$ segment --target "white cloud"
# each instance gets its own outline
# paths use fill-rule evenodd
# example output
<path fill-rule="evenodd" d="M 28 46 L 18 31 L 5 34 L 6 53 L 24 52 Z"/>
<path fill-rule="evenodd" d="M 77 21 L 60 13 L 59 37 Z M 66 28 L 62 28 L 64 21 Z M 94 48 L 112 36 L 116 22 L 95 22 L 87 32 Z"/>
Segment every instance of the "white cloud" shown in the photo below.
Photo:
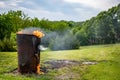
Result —
<path fill-rule="evenodd" d="M 9 1 L 7 2 L 2 2 L 2 4 L 6 5 L 3 7 L 5 8 L 0 8 L 1 9 L 0 12 L 0 13 L 9 11 L 10 10 L 20 10 L 24 12 L 25 14 L 29 14 L 27 15 L 31 17 L 31 18 L 38 17 L 40 19 L 45 18 L 51 20 L 73 20 L 73 18 L 76 19 L 76 16 L 73 17 L 72 15 L 61 13 L 63 12 L 57 11 L 57 12 L 45 10 L 44 8 L 38 5 L 34 2 L 30 1 L 26 1 L 25 5 L 29 5 L 34 7 L 31 7 L 35 9 L 28 8 L 25 6 L 18 5 L 18 2 L 14 1 L 16 2 L 11 1 L 13 2 Z"/>
<path fill-rule="evenodd" d="M 0 1 L 0 8 L 3 7 L 5 7 L 5 3 Z"/>
<path fill-rule="evenodd" d="M 33 18 L 36 17 L 38 17 L 40 19 L 45 18 L 51 20 L 60 20 L 65 19 L 66 20 L 70 20 L 70 18 L 66 15 L 61 12 L 53 12 L 42 9 L 42 8 L 34 3 L 30 2 L 26 3 L 27 4 L 32 4 L 30 5 L 34 6 L 35 9 L 26 8 L 25 6 L 21 6 L 16 3 L 18 2 L 9 2 L 9 5 L 6 1 L 5 3 L 3 2 L 0 3 L 4 8 L 1 8 L 0 6 L 0 13 L 6 12 L 10 10 L 16 10 L 14 11 L 19 10 L 20 10 L 24 12 L 25 14 L 29 14 L 27 15 Z"/>
<path fill-rule="evenodd" d="M 65 2 L 74 3 L 78 3 L 85 6 L 91 7 L 97 9 L 103 10 L 107 10 L 107 9 L 112 7 L 113 6 L 114 6 L 119 3 L 120 3 L 120 1 L 116 0 L 64 0 Z"/>
<path fill-rule="evenodd" d="M 67 20 L 82 21 L 88 19 L 89 19 L 94 16 L 96 16 L 99 12 L 101 10 L 105 10 L 112 6 L 117 4 L 119 2 L 116 0 L 104 0 L 104 3 L 103 0 L 63 0 L 65 1 L 64 4 L 65 6 L 67 1 L 68 3 L 67 2 L 67 6 L 69 2 L 70 3 L 73 3 L 71 4 L 69 4 L 69 6 L 73 6 L 71 5 L 75 3 L 78 3 L 82 6 L 77 6 L 70 9 L 72 9 L 71 12 L 73 14 L 66 13 L 64 12 L 67 8 L 62 9 L 61 8 L 62 7 L 57 6 L 56 5 L 56 9 L 58 7 L 62 10 L 53 11 L 55 10 L 52 11 L 48 9 L 50 8 L 47 8 L 50 6 L 45 5 L 47 6 L 42 6 L 38 3 L 37 3 L 33 0 L 9 0 L 5 1 L 0 1 L 0 13 L 6 12 L 10 10 L 20 10 L 22 11 L 29 16 L 33 18 L 34 17 L 38 17 L 40 19 L 45 18 L 51 20 Z M 89 7 L 93 8 L 95 9 L 90 9 Z M 23 3 L 22 5 L 18 3 Z M 83 7 L 86 6 L 88 7 Z"/>
<path fill-rule="evenodd" d="M 12 7 L 17 7 L 19 3 L 23 2 L 23 0 L 8 0 L 4 1 L 0 1 L 0 8 L 8 8 L 14 6 Z"/>
<path fill-rule="evenodd" d="M 97 15 L 98 13 L 97 12 L 84 9 L 80 8 L 75 8 L 75 10 L 80 17 L 81 15 L 81 19 L 84 20 L 90 19 L 92 17 Z"/>
<path fill-rule="evenodd" d="M 7 5 L 14 6 L 14 7 L 18 5 L 17 4 L 16 2 L 11 2 Z"/>
<path fill-rule="evenodd" d="M 21 8 L 21 10 L 25 12 L 30 16 L 33 17 L 31 18 L 38 17 L 40 19 L 45 18 L 51 20 L 64 20 L 62 19 L 66 20 L 70 20 L 70 18 L 66 15 L 60 12 L 52 12 L 45 10 L 42 9 L 36 10 L 29 9 L 25 8 Z"/>

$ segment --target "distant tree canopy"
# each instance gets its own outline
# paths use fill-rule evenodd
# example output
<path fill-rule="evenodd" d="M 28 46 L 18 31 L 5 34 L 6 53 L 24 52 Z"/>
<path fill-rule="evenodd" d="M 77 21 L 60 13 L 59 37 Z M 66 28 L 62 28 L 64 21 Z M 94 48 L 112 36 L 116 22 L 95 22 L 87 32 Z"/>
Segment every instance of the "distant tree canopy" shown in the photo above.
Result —
<path fill-rule="evenodd" d="M 96 17 L 94 17 L 89 20 L 85 21 L 82 25 L 78 27 L 74 27 L 73 30 L 73 31 L 76 30 L 75 34 L 79 40 L 81 45 L 85 45 L 100 44 L 107 44 L 120 42 L 120 3 L 119 5 L 112 8 L 107 11 L 100 12 Z M 80 30 L 77 30 L 78 29 Z"/>
<path fill-rule="evenodd" d="M 87 20 L 83 22 L 65 21 L 66 20 L 56 21 L 50 21 L 47 19 L 41 19 L 41 20 L 36 17 L 35 18 L 31 18 L 29 17 L 21 11 L 12 11 L 12 10 L 5 13 L 0 14 L 0 51 L 12 49 L 12 47 L 4 49 L 4 44 L 8 47 L 6 43 L 10 42 L 6 40 L 13 40 L 14 42 L 15 43 L 15 36 L 14 34 L 19 30 L 29 27 L 37 27 L 43 29 L 46 34 L 49 34 L 49 35 L 46 35 L 44 39 L 43 40 L 42 44 L 45 44 L 46 46 L 50 46 L 52 50 L 56 48 L 53 48 L 54 44 L 55 43 L 59 43 L 56 41 L 58 41 L 62 43 L 63 42 L 64 42 L 69 38 L 71 37 L 71 39 L 73 38 L 73 42 L 72 39 L 71 42 L 70 46 L 76 44 L 80 44 L 73 47 L 77 49 L 79 45 L 86 45 L 101 44 L 107 44 L 116 43 L 120 42 L 120 4 L 117 6 L 113 7 L 107 11 L 103 11 L 99 13 L 96 17 L 93 17 L 89 20 Z M 61 49 L 65 46 L 67 46 L 69 49 L 66 42 L 66 45 L 62 45 L 58 45 Z M 67 36 L 66 35 L 66 31 L 69 31 L 69 36 Z M 62 38 L 62 40 L 60 41 L 59 38 Z M 72 38 L 70 35 L 74 36 Z M 50 35 L 52 34 L 54 34 L 55 35 Z M 73 48 L 69 47 L 72 49 L 74 49 Z M 15 47 L 16 44 L 14 44 Z M 13 46 L 12 43 L 11 45 Z M 76 43 L 74 43 L 75 41 Z M 59 50 L 58 48 L 57 50 Z M 63 35 L 65 36 L 62 36 Z M 61 36 L 63 37 L 60 37 Z M 75 44 L 72 44 L 73 43 Z M 10 44 L 9 45 L 10 47 Z"/>

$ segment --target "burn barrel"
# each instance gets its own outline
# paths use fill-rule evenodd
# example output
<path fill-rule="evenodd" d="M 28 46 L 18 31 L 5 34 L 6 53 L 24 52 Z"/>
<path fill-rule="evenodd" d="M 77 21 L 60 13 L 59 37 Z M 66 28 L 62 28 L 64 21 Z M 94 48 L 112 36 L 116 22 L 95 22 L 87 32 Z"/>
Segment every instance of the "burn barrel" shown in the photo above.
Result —
<path fill-rule="evenodd" d="M 41 38 L 36 36 L 32 34 L 25 34 L 19 33 L 21 34 L 17 33 L 17 39 L 18 53 L 18 71 L 23 74 L 26 73 L 38 73 L 38 70 L 41 70 L 37 68 L 41 66 L 39 65 L 40 63 L 40 51 L 39 47 L 41 40 Z"/>

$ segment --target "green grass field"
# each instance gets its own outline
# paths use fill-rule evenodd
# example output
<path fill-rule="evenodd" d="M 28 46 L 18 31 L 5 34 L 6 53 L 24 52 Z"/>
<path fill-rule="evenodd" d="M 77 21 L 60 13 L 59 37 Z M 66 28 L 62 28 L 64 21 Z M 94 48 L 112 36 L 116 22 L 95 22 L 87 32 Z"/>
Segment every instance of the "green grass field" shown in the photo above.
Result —
<path fill-rule="evenodd" d="M 81 48 L 77 50 L 73 50 L 55 51 L 45 51 L 41 52 L 41 66 L 47 68 L 48 65 L 44 63 L 47 61 L 58 60 L 72 60 L 80 62 L 91 61 L 97 62 L 97 64 L 92 65 L 88 65 L 82 64 L 66 66 L 58 69 L 49 69 L 49 71 L 43 75 L 37 75 L 33 74 L 27 75 L 15 74 L 10 71 L 12 71 L 17 68 L 17 52 L 0 52 L 0 80 L 120 80 L 120 44 L 114 44 L 110 45 L 101 45 L 89 46 L 79 47 Z"/>

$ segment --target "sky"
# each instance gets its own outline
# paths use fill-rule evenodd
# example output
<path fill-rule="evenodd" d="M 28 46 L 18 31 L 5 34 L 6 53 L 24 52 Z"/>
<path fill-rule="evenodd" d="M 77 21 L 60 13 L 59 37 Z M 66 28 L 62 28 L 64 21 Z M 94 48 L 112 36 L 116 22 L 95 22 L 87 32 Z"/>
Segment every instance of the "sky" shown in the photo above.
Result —
<path fill-rule="evenodd" d="M 30 17 L 32 18 L 36 17 L 40 19 L 44 19 L 43 18 L 54 21 L 55 20 L 63 20 L 72 21 L 70 20 L 75 21 L 84 21 L 90 19 L 92 17 L 98 16 L 97 15 L 98 13 L 102 11 L 106 11 L 110 8 L 119 4 L 120 2 L 120 0 L 0 0 L 0 13 L 2 13 L 6 12 L 6 13 L 10 10 L 20 10 L 22 11 Z"/>

